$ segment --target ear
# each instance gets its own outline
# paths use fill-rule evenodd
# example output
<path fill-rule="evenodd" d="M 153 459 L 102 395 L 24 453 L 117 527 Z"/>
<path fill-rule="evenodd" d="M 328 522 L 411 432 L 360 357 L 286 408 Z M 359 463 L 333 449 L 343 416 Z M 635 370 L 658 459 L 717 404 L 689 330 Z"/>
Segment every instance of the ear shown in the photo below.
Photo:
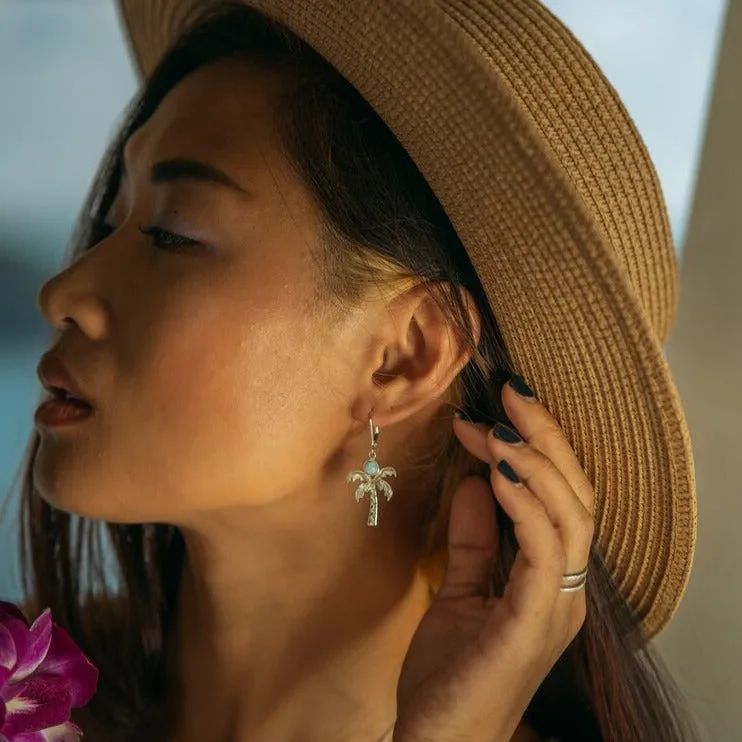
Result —
<path fill-rule="evenodd" d="M 472 354 L 465 340 L 455 329 L 450 312 L 437 296 L 431 292 L 431 283 L 414 286 L 397 295 L 383 306 L 374 320 L 374 349 L 370 357 L 374 359 L 374 367 L 368 369 L 368 390 L 360 394 L 353 410 L 354 418 L 367 424 L 369 411 L 374 410 L 374 422 L 382 428 L 409 417 L 439 399 L 468 362 Z M 456 287 L 470 316 L 476 345 L 479 341 L 481 326 L 479 311 L 471 294 L 461 287 Z"/>

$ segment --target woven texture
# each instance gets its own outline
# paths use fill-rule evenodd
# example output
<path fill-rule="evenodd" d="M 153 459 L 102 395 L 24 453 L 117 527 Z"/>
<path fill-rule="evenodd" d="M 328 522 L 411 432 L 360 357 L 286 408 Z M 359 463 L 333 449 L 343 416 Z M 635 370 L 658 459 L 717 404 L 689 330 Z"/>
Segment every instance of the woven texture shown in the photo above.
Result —
<path fill-rule="evenodd" d="M 662 351 L 675 315 L 678 286 L 676 258 L 661 188 L 644 144 L 618 96 L 582 46 L 558 19 L 534 0 L 244 0 L 248 4 L 276 18 L 315 48 L 360 91 L 400 140 L 427 179 L 453 223 L 484 286 L 517 371 L 524 376 L 561 425 L 597 491 L 596 539 L 624 596 L 635 609 L 649 638 L 661 630 L 674 614 L 688 581 L 696 537 L 695 485 L 690 441 L 679 398 Z M 133 56 L 145 78 L 172 42 L 211 0 L 118 0 Z"/>

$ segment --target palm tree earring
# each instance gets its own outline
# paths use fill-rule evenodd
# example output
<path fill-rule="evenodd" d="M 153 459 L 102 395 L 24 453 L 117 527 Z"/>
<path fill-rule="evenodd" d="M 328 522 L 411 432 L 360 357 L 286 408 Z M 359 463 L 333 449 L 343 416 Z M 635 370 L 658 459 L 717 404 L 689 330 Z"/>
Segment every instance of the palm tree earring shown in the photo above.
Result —
<path fill-rule="evenodd" d="M 380 467 L 376 459 L 376 450 L 378 446 L 379 428 L 373 424 L 373 409 L 369 414 L 369 426 L 371 442 L 371 448 L 367 459 L 364 464 L 362 471 L 358 470 L 350 472 L 346 478 L 347 483 L 361 481 L 360 485 L 355 490 L 355 502 L 360 502 L 364 495 L 368 493 L 370 504 L 367 525 L 374 527 L 378 525 L 378 505 L 377 490 L 381 491 L 389 501 L 394 493 L 389 483 L 385 481 L 383 477 L 397 476 L 396 470 L 391 467 Z"/>

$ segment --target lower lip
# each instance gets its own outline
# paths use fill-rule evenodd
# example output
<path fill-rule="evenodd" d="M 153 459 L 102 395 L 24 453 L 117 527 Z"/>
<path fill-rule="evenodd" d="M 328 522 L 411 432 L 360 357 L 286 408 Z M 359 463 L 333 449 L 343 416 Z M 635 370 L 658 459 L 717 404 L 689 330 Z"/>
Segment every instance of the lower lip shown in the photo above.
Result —
<path fill-rule="evenodd" d="M 43 402 L 37 409 L 34 416 L 34 421 L 37 425 L 45 427 L 53 427 L 63 425 L 67 425 L 84 420 L 91 416 L 94 410 L 91 407 L 78 403 L 61 400 L 53 399 Z"/>

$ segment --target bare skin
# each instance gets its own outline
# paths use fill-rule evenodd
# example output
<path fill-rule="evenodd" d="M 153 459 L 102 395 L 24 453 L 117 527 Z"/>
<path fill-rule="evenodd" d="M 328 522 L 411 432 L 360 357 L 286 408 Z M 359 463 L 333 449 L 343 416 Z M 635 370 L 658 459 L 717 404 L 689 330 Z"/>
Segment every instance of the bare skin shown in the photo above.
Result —
<path fill-rule="evenodd" d="M 451 431 L 451 411 L 445 392 L 470 357 L 447 331 L 439 310 L 418 287 L 372 295 L 358 308 L 325 324 L 314 310 L 311 262 L 318 247 L 318 212 L 306 189 L 281 157 L 272 116 L 277 80 L 234 58 L 198 70 L 178 85 L 126 146 L 126 174 L 108 218 L 113 231 L 87 254 L 44 286 L 39 301 L 47 320 L 61 332 L 67 365 L 98 408 L 91 420 L 62 432 L 43 432 L 34 476 L 45 499 L 66 511 L 115 522 L 168 522 L 181 527 L 188 549 L 171 657 L 173 706 L 178 710 L 171 737 L 179 742 L 274 742 L 378 742 L 396 719 L 396 682 L 411 639 L 430 603 L 412 505 L 426 494 L 424 484 L 407 475 L 412 459 Z M 382 429 L 378 459 L 400 473 L 391 502 L 381 502 L 379 528 L 366 526 L 368 500 L 356 504 L 345 473 L 361 467 L 368 451 L 368 412 Z M 189 158 L 220 169 L 244 191 L 192 178 L 152 183 L 151 166 L 173 158 Z M 138 226 L 164 229 L 204 243 L 176 253 L 139 232 Z M 513 739 L 523 742 L 533 738 L 524 724 Z"/>

